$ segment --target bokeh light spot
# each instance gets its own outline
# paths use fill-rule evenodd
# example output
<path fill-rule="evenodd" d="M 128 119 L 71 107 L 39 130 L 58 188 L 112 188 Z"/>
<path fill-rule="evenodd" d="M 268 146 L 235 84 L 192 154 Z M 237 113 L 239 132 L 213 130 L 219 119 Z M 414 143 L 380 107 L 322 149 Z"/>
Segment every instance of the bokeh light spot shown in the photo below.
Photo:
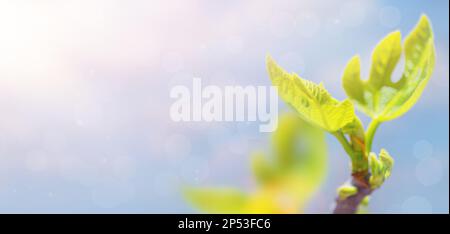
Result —
<path fill-rule="evenodd" d="M 429 157 L 423 159 L 417 164 L 415 173 L 417 179 L 421 184 L 425 186 L 429 186 L 434 185 L 440 182 L 443 176 L 443 169 L 442 162 L 439 160 L 435 158 Z"/>
<path fill-rule="evenodd" d="M 419 196 L 413 196 L 405 200 L 402 204 L 402 213 L 414 214 L 421 213 L 432 213 L 432 206 L 429 200 L 423 197 Z"/>

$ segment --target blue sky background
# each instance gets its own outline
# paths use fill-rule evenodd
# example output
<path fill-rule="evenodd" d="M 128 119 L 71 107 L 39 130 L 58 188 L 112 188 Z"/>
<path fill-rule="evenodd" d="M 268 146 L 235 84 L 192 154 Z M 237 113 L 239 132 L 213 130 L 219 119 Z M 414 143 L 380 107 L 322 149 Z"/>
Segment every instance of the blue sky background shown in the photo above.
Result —
<path fill-rule="evenodd" d="M 434 28 L 437 58 L 435 71 L 422 97 L 410 112 L 398 119 L 381 125 L 374 142 L 374 149 L 387 148 L 396 160 L 394 171 L 388 182 L 372 197 L 370 211 L 378 213 L 449 213 L 449 67 L 449 1 L 339 1 L 335 0 L 313 1 L 206 1 L 202 0 L 142 1 L 134 0 L 0 1 L 0 213 L 87 213 L 183 213 L 196 212 L 182 198 L 179 189 L 182 184 L 203 185 L 228 185 L 247 189 L 253 186 L 249 163 L 252 150 L 266 149 L 269 135 L 258 133 L 258 123 L 174 123 L 169 118 L 170 88 L 178 84 L 191 85 L 192 77 L 200 77 L 205 84 L 224 85 L 270 85 L 263 60 L 269 52 L 283 67 L 315 82 L 323 81 L 330 92 L 339 99 L 345 98 L 341 83 L 341 74 L 346 63 L 355 54 L 361 54 L 363 75 L 368 76 L 372 48 L 389 32 L 399 29 L 404 37 L 412 28 L 423 12 L 429 16 Z M 328 137 L 330 171 L 325 183 L 306 211 L 314 213 L 328 213 L 332 207 L 336 188 L 348 178 L 349 167 L 347 158 L 335 139 Z"/>

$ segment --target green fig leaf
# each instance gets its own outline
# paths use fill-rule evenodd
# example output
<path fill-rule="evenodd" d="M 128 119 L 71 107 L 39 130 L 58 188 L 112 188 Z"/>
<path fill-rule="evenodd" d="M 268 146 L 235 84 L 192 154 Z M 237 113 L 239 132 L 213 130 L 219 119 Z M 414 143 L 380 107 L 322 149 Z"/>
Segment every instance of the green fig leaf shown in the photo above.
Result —
<path fill-rule="evenodd" d="M 369 116 L 381 122 L 392 120 L 401 116 L 411 109 L 420 97 L 432 74 L 435 63 L 435 52 L 432 29 L 429 21 L 427 17 L 423 15 L 414 29 L 406 38 L 404 42 L 403 49 L 405 60 L 405 67 L 402 77 L 397 82 L 393 82 L 391 78 L 392 74 L 402 55 L 401 36 L 400 32 L 394 32 L 385 37 L 375 48 L 372 55 L 372 65 L 369 80 L 361 80 L 360 69 L 360 60 L 358 56 L 353 57 L 346 66 L 343 77 L 343 86 L 348 96 L 356 105 L 360 110 Z"/>
<path fill-rule="evenodd" d="M 333 98 L 324 87 L 322 83 L 316 84 L 310 81 L 300 78 L 296 73 L 288 73 L 282 68 L 269 56 L 267 58 L 267 67 L 270 78 L 273 84 L 278 87 L 278 92 L 282 99 L 293 107 L 300 115 L 304 120 L 313 125 L 330 132 L 335 132 L 341 129 L 350 123 L 352 123 L 355 118 L 354 108 L 350 100 L 345 100 L 341 102 Z"/>

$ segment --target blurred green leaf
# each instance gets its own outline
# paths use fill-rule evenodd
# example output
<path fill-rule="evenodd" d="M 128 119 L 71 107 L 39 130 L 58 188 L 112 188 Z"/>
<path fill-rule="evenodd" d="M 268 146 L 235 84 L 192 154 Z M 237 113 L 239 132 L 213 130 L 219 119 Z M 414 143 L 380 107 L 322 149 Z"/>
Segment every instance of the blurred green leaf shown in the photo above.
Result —
<path fill-rule="evenodd" d="M 189 188 L 185 190 L 185 196 L 190 203 L 203 212 L 212 213 L 294 213 L 304 209 L 306 204 L 320 187 L 326 175 L 327 168 L 326 145 L 323 131 L 311 126 L 293 113 L 285 113 L 280 116 L 279 126 L 272 136 L 272 154 L 266 154 L 259 152 L 252 155 L 252 167 L 253 173 L 258 183 L 256 188 L 251 192 L 244 192 L 238 189 L 226 188 Z"/>
<path fill-rule="evenodd" d="M 277 173 L 268 184 L 278 190 L 282 191 L 289 196 L 294 198 L 297 208 L 303 208 L 322 184 L 327 172 L 327 161 L 325 136 L 323 131 L 310 125 L 294 113 L 288 112 L 280 115 L 279 127 L 272 137 L 272 145 L 275 170 Z"/>
<path fill-rule="evenodd" d="M 251 163 L 253 173 L 258 183 L 263 184 L 269 181 L 272 181 L 276 175 L 275 169 L 273 165 L 273 162 L 270 162 L 267 158 L 262 152 L 258 152 L 253 154 Z"/>
<path fill-rule="evenodd" d="M 248 200 L 247 195 L 241 191 L 237 189 L 231 188 L 186 188 L 184 191 L 185 198 L 199 209 L 205 212 L 210 213 L 242 213 Z"/>

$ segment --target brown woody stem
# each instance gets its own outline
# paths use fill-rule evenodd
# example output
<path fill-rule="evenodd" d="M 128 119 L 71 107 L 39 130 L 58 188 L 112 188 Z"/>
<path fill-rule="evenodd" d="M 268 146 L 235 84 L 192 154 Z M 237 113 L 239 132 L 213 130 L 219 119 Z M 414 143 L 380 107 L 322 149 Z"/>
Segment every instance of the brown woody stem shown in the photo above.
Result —
<path fill-rule="evenodd" d="M 372 193 L 374 191 L 370 187 L 368 180 L 370 174 L 367 171 L 363 172 L 352 173 L 352 177 L 351 184 L 357 188 L 357 193 L 344 199 L 336 198 L 336 206 L 333 213 L 336 214 L 355 214 L 358 210 L 358 208 L 364 198 Z"/>

